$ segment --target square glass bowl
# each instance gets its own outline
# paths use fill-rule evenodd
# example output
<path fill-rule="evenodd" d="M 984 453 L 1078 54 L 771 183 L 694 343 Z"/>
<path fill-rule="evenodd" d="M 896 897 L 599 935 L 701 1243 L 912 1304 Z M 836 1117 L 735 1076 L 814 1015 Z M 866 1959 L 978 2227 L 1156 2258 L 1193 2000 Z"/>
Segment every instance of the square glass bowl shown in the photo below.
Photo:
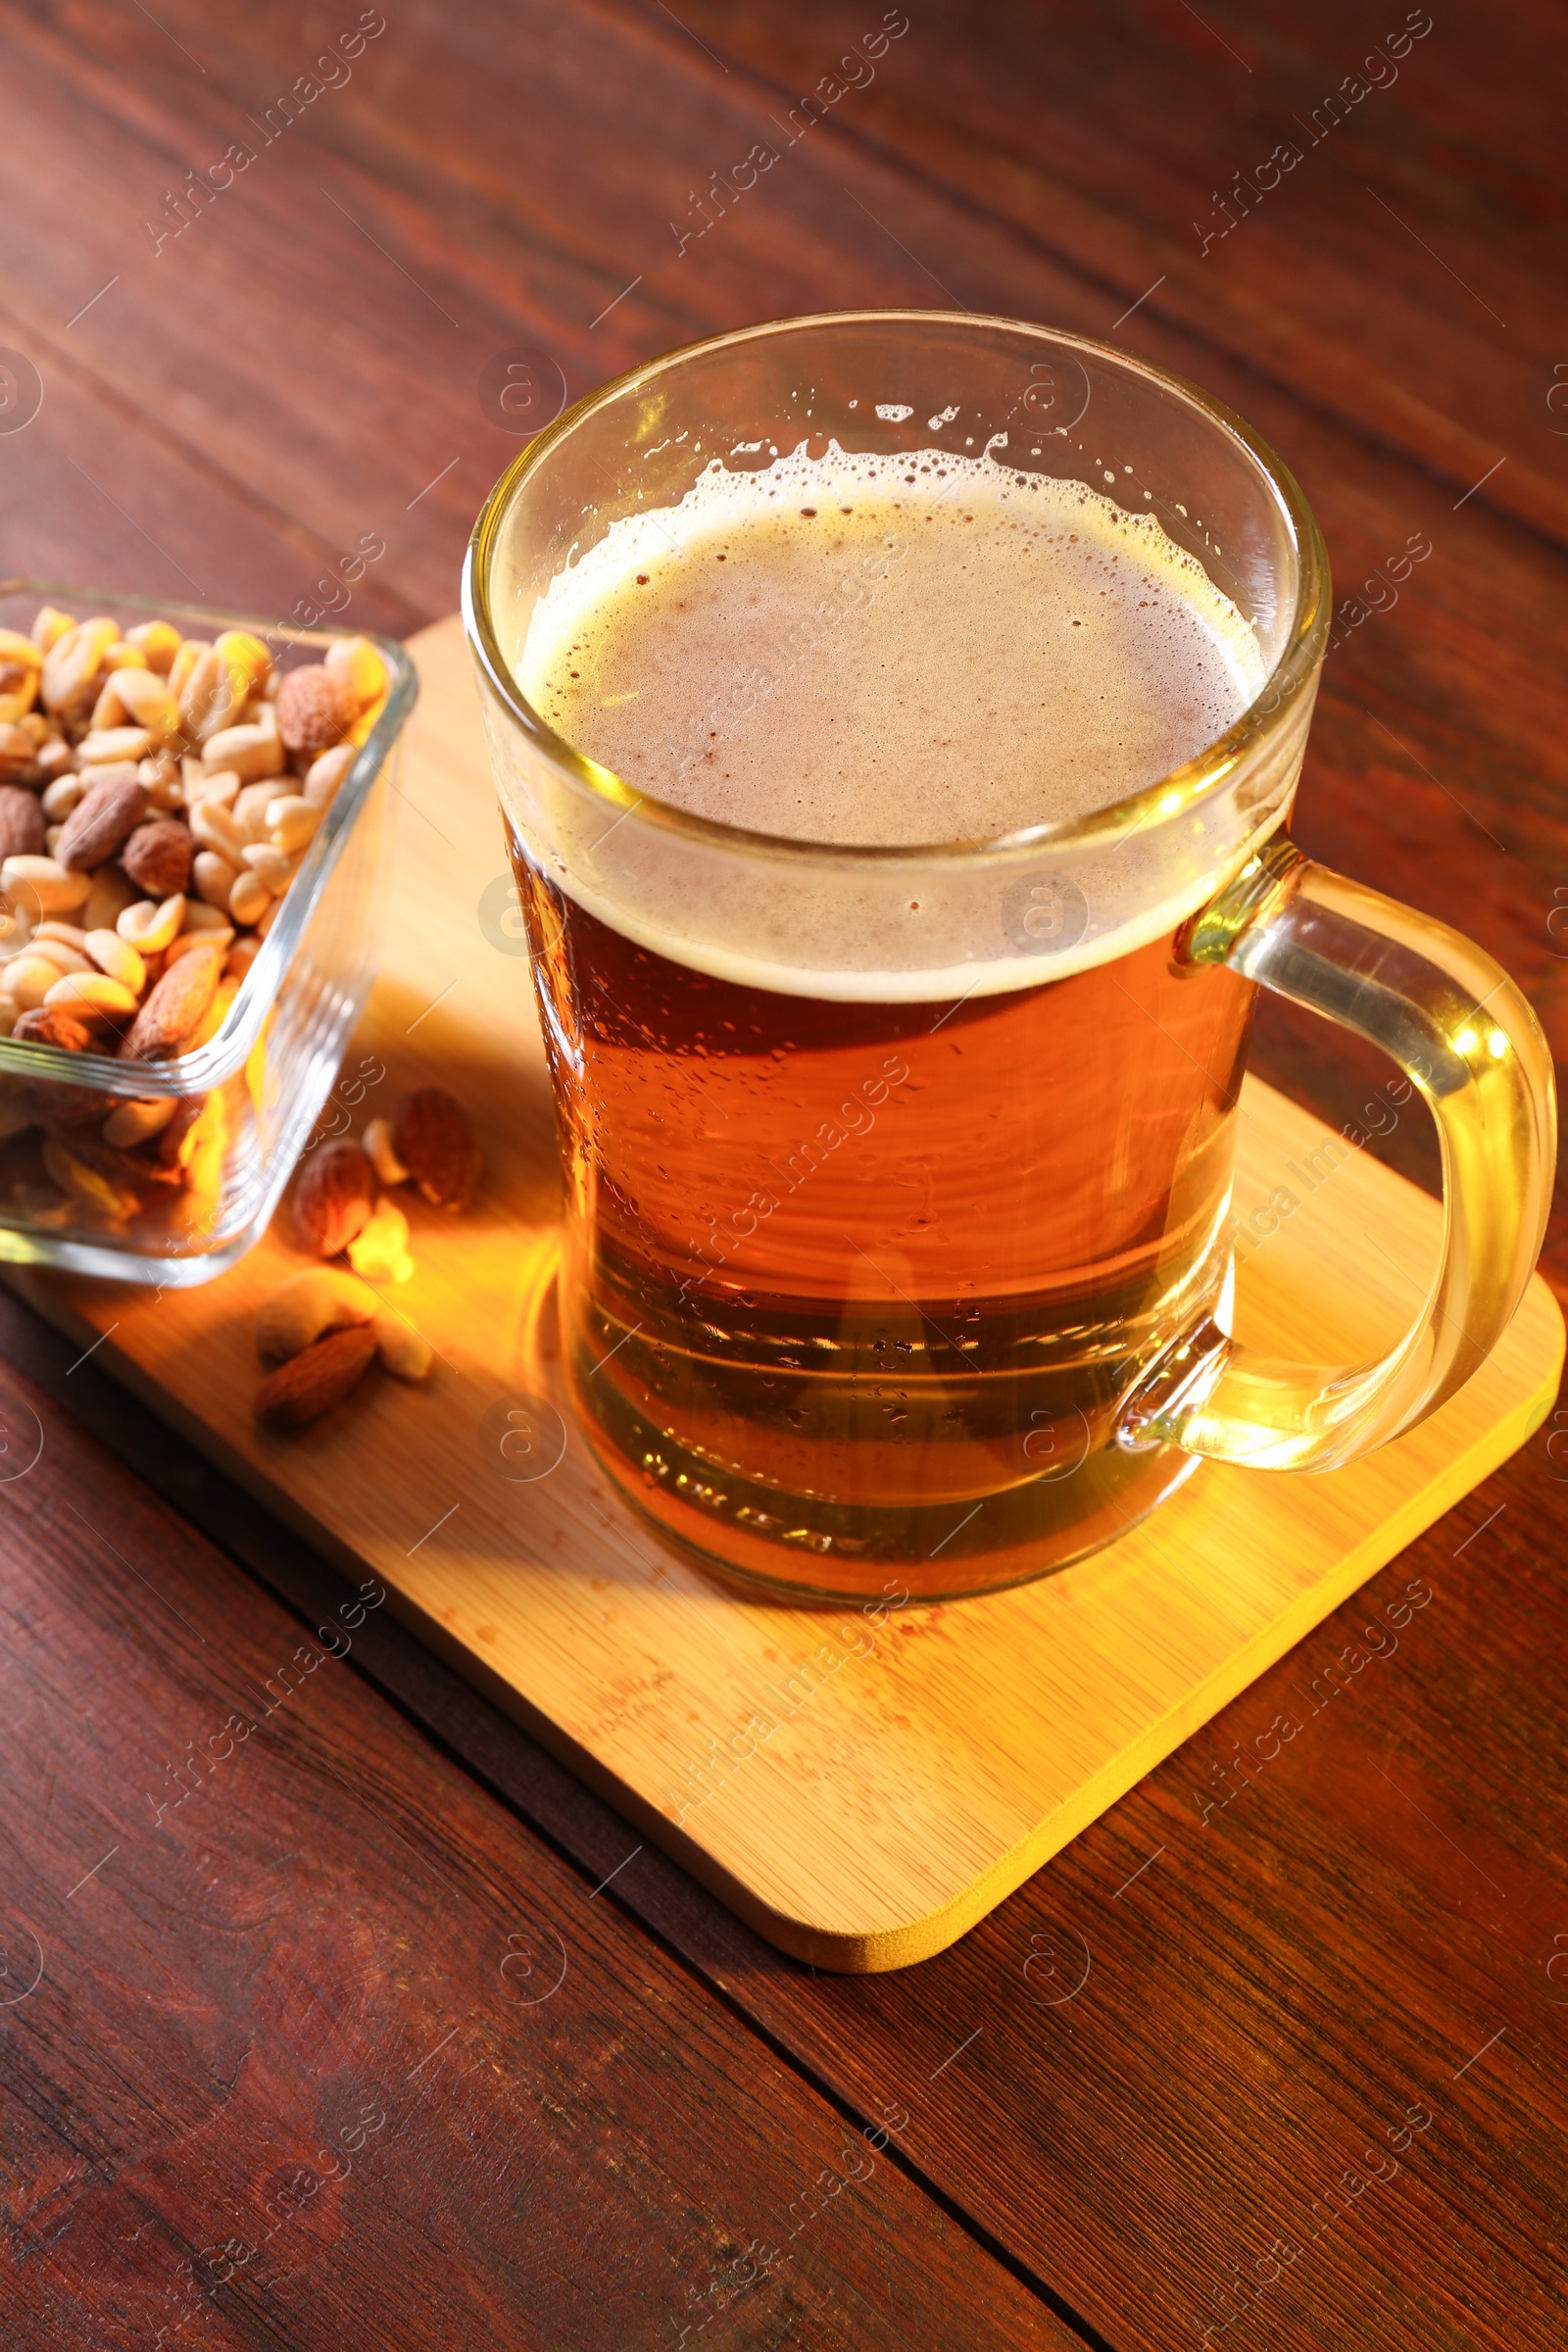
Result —
<path fill-rule="evenodd" d="M 210 1280 L 233 1263 L 263 1233 L 331 1086 L 370 985 L 402 732 L 417 692 L 416 672 L 399 644 L 369 636 L 387 670 L 386 695 L 349 730 L 357 751 L 220 1024 L 206 1042 L 172 1058 L 131 1062 L 116 1058 L 112 1030 L 101 1053 L 0 1038 L 0 1261 L 57 1265 L 90 1276 L 182 1288 Z M 78 620 L 102 616 L 128 628 L 158 618 L 209 644 L 226 629 L 244 630 L 267 646 L 278 670 L 320 661 L 333 642 L 356 632 L 269 624 L 246 615 L 30 579 L 0 578 L 0 627 L 28 635 L 40 605 L 56 607 Z M 144 1151 L 134 1177 L 101 1140 L 104 1121 L 121 1103 L 170 1096 L 205 1102 L 197 1148 L 176 1180 Z M 16 909 L 0 895 L 0 930 L 15 936 Z"/>

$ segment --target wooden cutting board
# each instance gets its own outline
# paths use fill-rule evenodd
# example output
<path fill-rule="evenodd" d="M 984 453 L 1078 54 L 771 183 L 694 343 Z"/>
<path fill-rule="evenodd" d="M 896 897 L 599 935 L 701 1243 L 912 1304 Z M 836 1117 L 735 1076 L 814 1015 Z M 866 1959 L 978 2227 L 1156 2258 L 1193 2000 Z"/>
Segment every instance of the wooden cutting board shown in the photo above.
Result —
<path fill-rule="evenodd" d="M 378 985 L 339 1087 L 357 1128 L 410 1084 L 443 1082 L 475 1109 L 487 1154 L 484 1198 L 461 1219 L 410 1202 L 417 1272 L 392 1296 L 439 1352 L 429 1389 L 410 1390 L 373 1371 L 332 1417 L 294 1437 L 260 1436 L 251 1423 L 256 1303 L 300 1264 L 282 1226 L 216 1284 L 164 1296 L 24 1272 L 18 1286 L 105 1363 L 278 1514 L 358 1576 L 372 1569 L 411 1625 L 623 1811 L 639 1836 L 655 1838 L 773 1942 L 809 1963 L 849 1972 L 897 1968 L 940 1950 L 984 1915 L 1524 1442 L 1556 1395 L 1563 1319 L 1539 1277 L 1502 1345 L 1466 1390 L 1420 1429 L 1354 1467 L 1307 1478 L 1205 1465 L 1140 1530 L 1087 1563 L 1027 1589 L 939 1607 L 803 1609 L 738 1597 L 676 1555 L 618 1500 L 569 1421 L 550 1417 L 557 1171 L 551 1111 L 524 951 L 505 922 L 510 883 L 460 625 L 453 618 L 413 641 L 424 684 L 407 779 Z M 1245 1256 L 1238 1335 L 1279 1352 L 1343 1362 L 1384 1345 L 1413 1315 L 1436 1258 L 1441 1214 L 1426 1196 L 1359 1152 Z M 1244 1217 L 1306 1163 L 1325 1131 L 1270 1088 L 1248 1081 L 1240 1129 L 1236 1208 Z"/>

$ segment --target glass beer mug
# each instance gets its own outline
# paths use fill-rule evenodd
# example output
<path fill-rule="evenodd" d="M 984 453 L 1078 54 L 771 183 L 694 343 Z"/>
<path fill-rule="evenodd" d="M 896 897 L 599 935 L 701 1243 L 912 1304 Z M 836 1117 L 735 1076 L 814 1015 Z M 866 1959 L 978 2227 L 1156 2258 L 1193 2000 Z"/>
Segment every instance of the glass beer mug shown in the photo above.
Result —
<path fill-rule="evenodd" d="M 476 526 L 466 578 L 466 615 L 530 947 L 568 1187 L 560 1307 L 572 1402 L 605 1468 L 667 1534 L 722 1571 L 803 1598 L 876 1595 L 893 1576 L 923 1599 L 991 1590 L 1061 1567 L 1120 1536 L 1205 1458 L 1280 1471 L 1342 1465 L 1420 1422 L 1466 1381 L 1508 1324 L 1540 1250 L 1555 1148 L 1550 1061 L 1525 998 L 1486 954 L 1448 928 L 1304 858 L 1286 835 L 1327 634 L 1330 584 L 1318 528 L 1293 477 L 1238 417 L 1192 387 L 1123 354 L 1019 322 L 919 312 L 833 316 L 743 329 L 650 364 L 581 401 L 528 446 L 496 488 Z M 1160 524 L 1240 612 L 1255 640 L 1262 687 L 1218 739 L 1128 798 L 989 839 L 863 846 L 714 821 L 610 771 L 558 734 L 518 681 L 539 600 L 621 518 L 672 511 L 702 481 L 833 444 L 882 459 L 945 449 L 1081 483 Z M 1442 1143 L 1446 1226 L 1437 1278 L 1409 1332 L 1378 1361 L 1328 1366 L 1265 1358 L 1228 1337 L 1229 1203 L 1238 1099 L 1250 1010 L 1261 986 L 1382 1046 L 1430 1103 Z M 734 721 L 766 728 L 767 675 L 735 683 Z M 823 563 L 823 627 L 853 596 Z M 956 742 L 953 758 L 1007 759 L 1007 744 Z M 848 731 L 876 725 L 870 688 Z"/>

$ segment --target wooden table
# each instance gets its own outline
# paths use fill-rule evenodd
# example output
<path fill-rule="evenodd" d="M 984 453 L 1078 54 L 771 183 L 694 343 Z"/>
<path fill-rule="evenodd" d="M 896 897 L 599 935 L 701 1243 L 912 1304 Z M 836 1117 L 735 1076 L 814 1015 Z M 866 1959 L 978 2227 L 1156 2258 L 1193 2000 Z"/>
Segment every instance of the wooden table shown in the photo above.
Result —
<path fill-rule="evenodd" d="M 15 1303 L 0 1306 L 0 2332 L 8 2348 L 266 2347 L 1559 2347 L 1568 2335 L 1568 1817 L 1563 1728 L 1568 1414 L 951 1952 L 897 1976 L 831 1980 L 780 1958 Z M 449 610 L 469 518 L 517 440 L 497 393 L 514 357 L 574 394 L 635 360 L 730 322 L 807 309 L 927 302 L 1025 315 L 1119 340 L 1230 399 L 1284 452 L 1319 511 L 1348 609 L 1320 701 L 1298 829 L 1306 848 L 1460 924 L 1513 968 L 1555 1036 L 1568 1027 L 1567 694 L 1558 648 L 1568 524 L 1568 346 L 1560 338 L 1562 43 L 1539 7 L 1447 18 L 1229 4 L 879 11 L 641 0 L 294 13 L 8 2 L 0 117 L 0 340 L 38 370 L 42 410 L 0 441 L 7 565 L 403 630 Z M 177 1814 L 163 1815 L 177 1768 L 331 1611 L 354 1644 Z M 1383 1069 L 1269 1002 L 1255 1065 L 1338 1123 L 1360 1114 Z M 1430 1135 L 1388 1111 L 1387 1155 L 1430 1179 Z M 1317 1683 L 1322 1702 L 1267 1765 L 1255 1738 Z M 1376 573 L 1418 531 L 1433 549 L 1389 606 Z M 721 189 L 759 141 L 777 159 L 739 201 Z M 1568 1280 L 1561 1222 L 1545 1265 Z"/>

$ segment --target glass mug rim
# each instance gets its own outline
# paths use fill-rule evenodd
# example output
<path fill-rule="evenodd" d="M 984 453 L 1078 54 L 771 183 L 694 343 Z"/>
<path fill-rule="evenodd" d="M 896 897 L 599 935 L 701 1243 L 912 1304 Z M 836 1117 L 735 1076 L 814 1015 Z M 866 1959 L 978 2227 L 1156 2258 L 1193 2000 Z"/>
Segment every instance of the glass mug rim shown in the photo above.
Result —
<path fill-rule="evenodd" d="M 468 642 L 492 694 L 539 754 L 610 811 L 630 813 L 662 832 L 747 857 L 777 858 L 807 869 L 815 862 L 918 868 L 929 861 L 1005 863 L 1112 833 L 1137 832 L 1152 842 L 1165 824 L 1190 819 L 1268 738 L 1296 694 L 1314 680 L 1328 631 L 1329 564 L 1316 518 L 1292 471 L 1239 414 L 1186 378 L 1108 344 L 1003 315 L 929 310 L 870 309 L 788 317 L 702 338 L 640 364 L 584 395 L 528 442 L 496 482 L 474 524 L 463 571 L 463 611 Z M 633 787 L 594 761 L 557 732 L 521 692 L 501 649 L 490 601 L 493 561 L 515 496 L 590 417 L 691 362 L 771 338 L 846 325 L 927 326 L 993 328 L 1090 358 L 1181 401 L 1250 458 L 1284 517 L 1295 558 L 1294 605 L 1284 645 L 1256 696 L 1218 738 L 1146 787 L 1102 808 L 980 839 L 899 845 L 830 843 L 772 834 L 702 816 Z"/>

